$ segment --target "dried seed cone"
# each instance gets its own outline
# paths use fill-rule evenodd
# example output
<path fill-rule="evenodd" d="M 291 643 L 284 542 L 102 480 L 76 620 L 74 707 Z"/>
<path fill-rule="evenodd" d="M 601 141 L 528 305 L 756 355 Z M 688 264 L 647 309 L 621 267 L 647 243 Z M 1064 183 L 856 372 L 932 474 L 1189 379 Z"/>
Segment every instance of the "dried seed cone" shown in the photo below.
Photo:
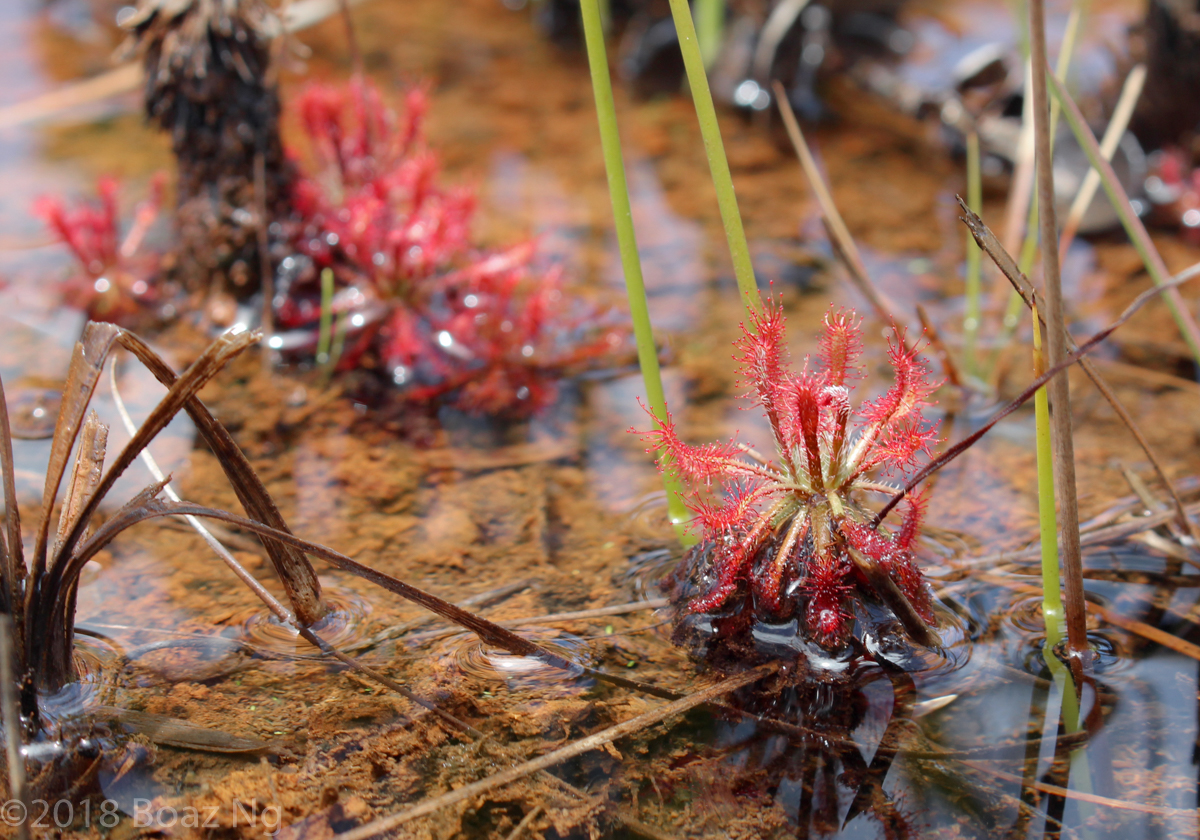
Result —
<path fill-rule="evenodd" d="M 277 16 L 260 0 L 143 0 L 138 12 L 125 25 L 132 31 L 126 49 L 140 55 L 145 72 L 145 105 L 147 116 L 170 133 L 178 167 L 178 222 L 181 234 L 176 269 L 180 281 L 188 291 L 226 288 L 241 299 L 260 289 L 259 226 L 287 218 L 292 171 L 284 155 L 279 133 L 280 102 L 277 87 L 271 79 L 271 42 L 282 30 Z M 255 160 L 259 154 L 263 159 L 265 219 L 261 219 L 255 189 Z"/>

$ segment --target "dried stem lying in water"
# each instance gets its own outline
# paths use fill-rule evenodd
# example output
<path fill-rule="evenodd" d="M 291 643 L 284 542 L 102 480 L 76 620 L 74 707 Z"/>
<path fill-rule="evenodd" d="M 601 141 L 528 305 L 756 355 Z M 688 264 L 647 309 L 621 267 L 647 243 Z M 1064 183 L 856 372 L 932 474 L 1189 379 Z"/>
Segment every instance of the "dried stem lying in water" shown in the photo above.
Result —
<path fill-rule="evenodd" d="M 398 693 L 412 702 L 432 712 L 458 728 L 477 736 L 481 735 L 475 728 L 440 709 L 436 705 L 414 693 L 406 687 L 332 646 L 299 621 L 296 615 L 271 594 L 225 547 L 195 516 L 185 514 L 184 519 L 202 538 L 210 548 L 259 599 L 267 606 L 280 622 L 292 628 L 303 638 L 326 655 L 335 658 L 379 684 Z M 162 488 L 163 494 L 176 503 L 181 501 L 148 449 L 143 449 L 140 455 L 145 465 Z M 110 382 L 113 399 L 124 424 L 131 435 L 136 433 L 136 425 L 127 411 L 117 386 L 114 363 L 110 368 Z"/>

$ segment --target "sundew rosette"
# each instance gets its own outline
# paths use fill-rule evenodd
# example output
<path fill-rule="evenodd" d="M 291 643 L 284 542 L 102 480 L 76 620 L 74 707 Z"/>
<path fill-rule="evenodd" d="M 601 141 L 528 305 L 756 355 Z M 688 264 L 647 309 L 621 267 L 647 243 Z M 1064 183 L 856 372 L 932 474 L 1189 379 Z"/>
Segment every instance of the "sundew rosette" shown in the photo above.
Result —
<path fill-rule="evenodd" d="M 863 504 L 868 495 L 895 493 L 881 478 L 910 471 L 936 441 L 937 426 L 921 413 L 937 384 L 930 382 L 927 364 L 897 331 L 888 343 L 888 359 L 895 381 L 883 395 L 852 409 L 851 393 L 862 372 L 855 366 L 862 350 L 860 322 L 853 312 L 828 313 L 815 360 L 807 357 L 799 374 L 788 368 L 785 345 L 785 320 L 780 302 L 769 299 L 742 327 L 736 358 L 748 395 L 766 414 L 777 457 L 772 461 L 752 448 L 734 441 L 693 446 L 681 442 L 669 413 L 660 428 L 640 434 L 659 458 L 660 468 L 674 471 L 692 491 L 687 501 L 702 539 L 686 556 L 674 578 L 674 597 L 684 618 L 707 617 L 715 637 L 751 636 L 755 626 L 796 622 L 800 636 L 829 652 L 845 648 L 858 615 L 893 612 L 910 636 L 924 644 L 935 638 L 931 592 L 912 552 L 926 504 L 923 496 L 909 497 L 901 526 L 892 533 L 874 526 L 874 513 Z"/>

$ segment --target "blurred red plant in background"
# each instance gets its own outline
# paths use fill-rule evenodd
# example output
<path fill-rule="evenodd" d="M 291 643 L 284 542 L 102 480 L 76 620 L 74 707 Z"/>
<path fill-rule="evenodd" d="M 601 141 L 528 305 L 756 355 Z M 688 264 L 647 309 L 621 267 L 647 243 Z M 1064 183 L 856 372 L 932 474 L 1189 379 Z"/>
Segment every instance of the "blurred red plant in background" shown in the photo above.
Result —
<path fill-rule="evenodd" d="M 602 328 L 603 313 L 563 294 L 559 269 L 537 270 L 535 244 L 527 241 L 498 252 L 476 248 L 469 237 L 476 202 L 470 190 L 440 186 L 438 158 L 425 147 L 423 122 L 430 103 L 421 87 L 408 91 L 402 118 L 390 110 L 373 84 L 357 77 L 344 86 L 309 85 L 296 103 L 319 170 L 296 181 L 292 200 L 300 221 L 295 249 L 314 266 L 307 283 L 297 283 L 278 307 L 282 327 L 310 326 L 320 314 L 313 279 L 323 269 L 332 270 L 339 289 L 333 309 L 362 329 L 337 364 L 348 370 L 369 358 L 412 401 L 445 401 L 474 413 L 525 416 L 553 402 L 556 377 L 608 354 L 624 340 L 622 331 Z"/>
<path fill-rule="evenodd" d="M 36 200 L 33 211 L 69 249 L 78 262 L 78 267 L 64 283 L 64 297 L 69 304 L 85 311 L 91 319 L 126 323 L 155 298 L 154 287 L 161 256 L 142 249 L 146 234 L 160 214 L 165 178 L 161 173 L 152 178 L 150 196 L 136 206 L 133 223 L 121 240 L 117 207 L 118 183 L 113 177 L 101 177 L 97 184 L 98 202 L 83 202 L 70 206 L 60 197 L 45 195 Z"/>
<path fill-rule="evenodd" d="M 536 244 L 530 240 L 496 251 L 474 246 L 470 230 L 477 202 L 469 189 L 442 187 L 438 157 L 425 146 L 424 119 L 429 107 L 427 91 L 416 87 L 406 94 L 402 116 L 388 108 L 376 86 L 357 76 L 345 85 L 309 84 L 293 105 L 310 145 L 315 166 L 294 178 L 290 190 L 291 218 L 270 225 L 278 268 L 272 305 L 279 348 L 306 352 L 316 347 L 323 306 L 337 318 L 347 338 L 336 369 L 368 367 L 389 381 L 405 401 L 452 405 L 479 414 L 526 416 L 553 403 L 559 378 L 608 356 L 626 340 L 627 331 L 616 326 L 614 315 L 563 293 L 561 270 L 538 268 Z M 140 253 L 145 234 L 160 210 L 163 179 L 157 176 L 149 199 L 138 206 L 130 231 L 120 239 L 115 180 L 106 177 L 98 183 L 99 202 L 70 206 L 56 197 L 41 197 L 34 210 L 71 250 L 82 267 L 66 284 L 65 300 L 95 319 L 126 322 L 163 291 L 157 285 L 162 256 Z M 321 273 L 333 272 L 333 299 L 323 300 Z"/>

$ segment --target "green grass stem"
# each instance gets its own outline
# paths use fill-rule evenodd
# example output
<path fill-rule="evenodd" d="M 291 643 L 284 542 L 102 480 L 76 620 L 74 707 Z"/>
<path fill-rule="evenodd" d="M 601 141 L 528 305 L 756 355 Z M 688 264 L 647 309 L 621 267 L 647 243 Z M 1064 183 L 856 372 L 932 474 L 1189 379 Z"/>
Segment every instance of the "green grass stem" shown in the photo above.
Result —
<path fill-rule="evenodd" d="M 670 0 L 670 5 L 707 156 L 738 286 L 747 310 L 760 309 L 761 304 L 747 242 L 709 85 L 692 15 L 687 0 Z"/>
<path fill-rule="evenodd" d="M 698 40 L 705 68 L 711 68 L 719 53 L 723 36 L 726 6 L 725 0 L 696 0 L 696 10 L 695 15 Z"/>
<path fill-rule="evenodd" d="M 1065 615 L 1062 601 L 1059 562 L 1049 407 L 1047 390 L 1043 386 L 1034 395 L 1036 457 L 1043 592 L 1043 614 L 1048 640 L 1052 638 L 1061 641 Z M 1035 379 L 1045 374 L 1046 365 L 1042 347 L 1040 324 L 1035 305 L 1033 313 L 1033 367 Z"/>
<path fill-rule="evenodd" d="M 1147 69 L 1145 64 L 1138 64 L 1133 67 L 1127 77 L 1100 145 L 1101 153 L 1107 161 L 1111 162 L 1127 129 L 1144 85 Z M 1096 191 L 1100 185 L 1100 177 L 1095 168 L 1090 168 L 1072 204 L 1060 238 L 1060 252 L 1065 254 L 1094 198 Z"/>
<path fill-rule="evenodd" d="M 982 290 L 982 252 L 974 238 L 968 230 L 967 237 L 967 256 L 965 291 L 966 304 L 964 322 L 964 369 L 969 376 L 977 376 L 976 350 L 982 310 L 981 302 Z M 967 182 L 968 206 L 978 215 L 982 213 L 982 186 L 979 135 L 972 130 L 967 137 Z"/>
<path fill-rule="evenodd" d="M 633 223 L 600 13 L 600 0 L 581 0 L 583 24 L 608 184 L 629 306 L 648 405 L 656 423 L 661 429 L 666 416 L 665 399 Z M 683 502 L 681 481 L 669 470 L 663 470 L 663 479 L 668 501 L 668 514 L 682 540 L 689 513 Z"/>
<path fill-rule="evenodd" d="M 319 366 L 327 365 L 330 358 L 333 319 L 332 304 L 334 289 L 334 275 L 332 269 L 327 267 L 323 269 L 320 275 L 321 285 L 321 303 L 316 361 Z"/>
<path fill-rule="evenodd" d="M 1081 113 L 1057 77 L 1048 73 L 1048 85 L 1055 100 L 1061 104 L 1065 116 L 1080 145 L 1095 170 L 1100 174 L 1101 182 L 1128 235 L 1156 286 L 1162 286 L 1170 280 L 1170 274 L 1141 221 L 1133 209 L 1125 192 Z M 1168 289 L 1163 297 L 1175 321 L 1197 364 L 1200 365 L 1200 329 L 1177 289 Z"/>

